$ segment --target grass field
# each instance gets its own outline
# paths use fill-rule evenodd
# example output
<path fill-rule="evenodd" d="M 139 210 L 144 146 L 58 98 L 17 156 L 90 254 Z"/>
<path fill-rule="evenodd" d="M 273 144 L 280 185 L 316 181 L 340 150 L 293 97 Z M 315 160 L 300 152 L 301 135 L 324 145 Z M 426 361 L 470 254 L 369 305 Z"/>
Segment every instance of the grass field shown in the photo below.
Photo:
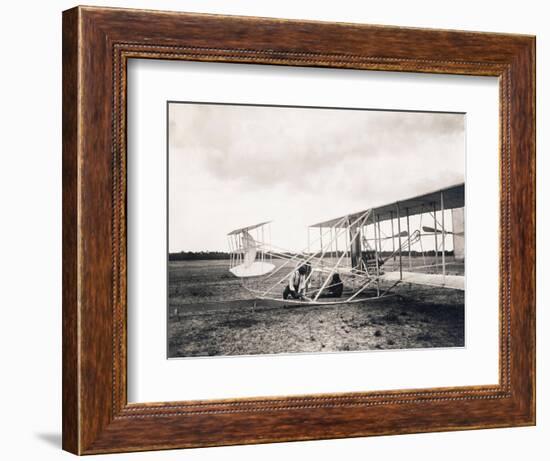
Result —
<path fill-rule="evenodd" d="M 340 304 L 332 306 L 311 306 L 259 300 L 241 286 L 241 280 L 229 273 L 227 260 L 208 261 L 181 261 L 169 263 L 168 357 L 186 357 L 318 352 L 356 351 L 378 349 L 401 349 L 464 346 L 464 291 L 404 284 L 396 288 L 393 296 L 351 304 Z M 413 265 L 423 265 L 421 261 L 414 259 Z"/>

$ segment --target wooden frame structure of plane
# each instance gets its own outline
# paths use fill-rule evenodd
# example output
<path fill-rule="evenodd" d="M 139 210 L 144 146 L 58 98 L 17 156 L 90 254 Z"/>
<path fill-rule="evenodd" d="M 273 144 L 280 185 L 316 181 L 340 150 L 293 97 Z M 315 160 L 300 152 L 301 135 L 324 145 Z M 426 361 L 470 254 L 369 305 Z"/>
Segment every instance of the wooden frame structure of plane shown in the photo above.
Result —
<path fill-rule="evenodd" d="M 299 252 L 291 252 L 274 246 L 271 242 L 270 221 L 233 230 L 227 235 L 230 252 L 230 272 L 243 280 L 243 286 L 258 298 L 304 304 L 340 304 L 377 299 L 389 295 L 398 284 L 405 283 L 464 290 L 464 200 L 465 188 L 463 183 L 383 205 L 370 208 L 314 224 L 308 227 L 308 247 Z M 288 281 L 289 274 L 304 265 L 308 268 L 302 295 L 299 299 L 283 299 L 279 296 L 282 288 Z M 327 293 L 331 288 L 335 273 L 341 278 L 346 289 L 340 298 L 331 298 Z M 423 242 L 428 238 L 433 240 L 433 250 L 425 251 Z M 422 264 L 413 264 L 413 247 L 416 255 L 421 255 Z M 449 237 L 452 237 L 453 259 L 449 260 Z M 413 216 L 419 216 L 416 230 L 410 223 Z M 462 270 L 457 273 L 449 268 L 462 264 Z M 390 229 L 390 235 L 382 231 L 381 223 Z M 317 231 L 319 235 L 312 239 L 312 234 Z M 427 255 L 434 258 L 428 262 Z"/>

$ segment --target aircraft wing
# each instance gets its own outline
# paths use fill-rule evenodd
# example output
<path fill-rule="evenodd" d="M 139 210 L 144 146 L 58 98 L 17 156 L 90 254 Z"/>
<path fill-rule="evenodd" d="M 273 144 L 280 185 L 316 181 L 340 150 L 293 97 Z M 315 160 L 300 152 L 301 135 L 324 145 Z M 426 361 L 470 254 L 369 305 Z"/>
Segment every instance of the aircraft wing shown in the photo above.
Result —
<path fill-rule="evenodd" d="M 454 275 L 432 274 L 416 272 L 412 272 L 402 271 L 402 281 L 406 283 L 439 287 L 460 290 L 464 291 L 464 281 L 465 277 L 462 275 Z M 399 271 L 390 271 L 392 272 L 387 272 L 380 277 L 381 280 L 392 282 L 396 282 L 400 280 L 401 275 Z"/>
<path fill-rule="evenodd" d="M 247 232 L 251 230 L 255 229 L 267 224 L 271 223 L 273 221 L 265 221 L 267 222 L 263 222 L 245 227 L 233 230 L 226 235 L 234 235 L 239 234 L 243 232 Z"/>
<path fill-rule="evenodd" d="M 436 211 L 441 211 L 441 196 L 443 196 L 444 208 L 447 210 L 464 207 L 465 184 L 463 183 L 423 194 L 410 198 L 371 208 L 371 216 L 376 215 L 378 222 L 382 222 L 397 217 L 397 206 L 399 206 L 401 216 L 405 216 L 406 212 L 410 216 L 428 212 L 434 210 L 434 205 Z M 309 226 L 314 228 L 333 227 L 346 216 L 342 216 Z M 347 227 L 349 222 L 353 222 L 366 212 L 367 209 L 347 215 L 348 219 L 342 225 L 342 227 Z"/>

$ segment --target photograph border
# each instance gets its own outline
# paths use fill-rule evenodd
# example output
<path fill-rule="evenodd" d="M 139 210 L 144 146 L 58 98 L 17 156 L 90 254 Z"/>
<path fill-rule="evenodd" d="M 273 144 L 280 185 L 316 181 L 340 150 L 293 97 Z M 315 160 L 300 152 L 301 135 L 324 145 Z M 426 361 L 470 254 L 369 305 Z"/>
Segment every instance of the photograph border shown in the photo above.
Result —
<path fill-rule="evenodd" d="M 302 440 L 533 425 L 535 421 L 535 44 L 534 36 L 350 24 L 90 7 L 77 7 L 63 12 L 63 449 L 78 454 L 86 454 Z M 390 391 L 175 402 L 128 403 L 126 389 L 127 358 L 126 245 L 126 153 L 127 61 L 132 58 L 181 60 L 489 76 L 500 78 L 500 307 L 499 385 Z"/>
<path fill-rule="evenodd" d="M 170 241 L 169 234 L 170 214 L 169 210 L 170 196 L 170 140 L 169 113 L 171 104 L 241 107 L 249 107 L 303 109 L 336 110 L 361 112 L 360 111 L 391 113 L 430 114 L 462 115 L 466 117 L 467 113 L 463 111 L 456 111 L 401 109 L 389 109 L 365 107 L 323 106 L 318 106 L 291 104 L 245 103 L 180 100 L 166 100 L 166 201 L 165 205 L 166 209 L 166 326 L 166 360 L 189 360 L 219 358 L 270 356 L 294 356 L 308 354 L 333 354 L 342 353 L 343 351 L 332 350 L 320 352 L 290 352 L 249 354 L 202 356 L 178 356 L 170 357 L 168 331 L 170 323 L 170 303 L 169 286 L 170 282 L 169 267 L 169 258 L 170 254 L 169 247 Z M 440 346 L 391 349 L 393 351 L 427 350 L 432 349 L 457 349 L 466 347 L 466 335 L 464 335 L 464 344 L 460 346 Z M 360 353 L 374 350 L 372 349 L 358 349 L 344 352 L 348 353 Z M 466 151 L 464 146 L 463 159 L 464 167 L 466 164 Z M 466 304 L 464 300 L 464 320 L 466 317 Z M 466 130 L 463 135 L 466 136 Z"/>

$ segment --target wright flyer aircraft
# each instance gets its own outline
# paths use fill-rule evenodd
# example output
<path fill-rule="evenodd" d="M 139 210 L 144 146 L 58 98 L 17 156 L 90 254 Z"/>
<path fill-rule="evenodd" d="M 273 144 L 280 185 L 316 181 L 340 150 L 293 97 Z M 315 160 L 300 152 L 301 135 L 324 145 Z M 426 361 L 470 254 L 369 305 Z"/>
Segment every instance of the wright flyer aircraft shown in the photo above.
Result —
<path fill-rule="evenodd" d="M 298 252 L 290 252 L 271 243 L 271 221 L 264 222 L 233 230 L 227 234 L 230 254 L 230 272 L 242 281 L 242 286 L 256 298 L 302 304 L 341 304 L 374 300 L 391 295 L 394 288 L 401 284 L 412 284 L 464 291 L 464 254 L 465 246 L 464 201 L 465 188 L 463 183 L 413 197 L 351 213 L 310 225 L 307 230 L 307 247 Z"/>

